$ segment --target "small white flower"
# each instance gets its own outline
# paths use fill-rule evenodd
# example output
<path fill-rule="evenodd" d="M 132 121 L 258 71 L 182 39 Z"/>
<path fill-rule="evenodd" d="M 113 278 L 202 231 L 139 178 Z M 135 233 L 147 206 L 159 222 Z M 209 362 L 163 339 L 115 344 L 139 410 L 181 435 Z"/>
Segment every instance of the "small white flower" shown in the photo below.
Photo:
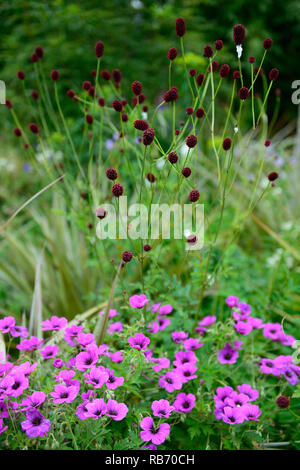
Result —
<path fill-rule="evenodd" d="M 236 48 L 238 59 L 240 59 L 242 55 L 243 50 L 242 45 L 237 45 Z"/>
<path fill-rule="evenodd" d="M 237 133 L 238 131 L 238 127 L 236 125 L 234 128 L 234 132 Z"/>

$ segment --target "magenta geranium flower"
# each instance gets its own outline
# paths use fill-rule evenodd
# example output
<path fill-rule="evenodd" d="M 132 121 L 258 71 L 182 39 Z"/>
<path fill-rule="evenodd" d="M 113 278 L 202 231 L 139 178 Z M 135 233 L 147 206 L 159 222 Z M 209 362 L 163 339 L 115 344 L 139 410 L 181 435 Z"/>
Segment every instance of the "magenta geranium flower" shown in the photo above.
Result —
<path fill-rule="evenodd" d="M 180 366 L 188 363 L 193 365 L 196 364 L 197 360 L 197 358 L 194 352 L 189 350 L 187 351 L 180 351 L 175 354 L 175 356 L 176 360 L 172 363 L 177 367 L 181 367 Z"/>
<path fill-rule="evenodd" d="M 21 423 L 22 430 L 25 431 L 27 436 L 31 438 L 38 437 L 44 437 L 49 431 L 51 427 L 51 421 L 42 416 L 40 412 L 34 408 L 32 408 L 26 412 L 26 420 Z"/>
<path fill-rule="evenodd" d="M 197 378 L 197 375 L 195 373 L 197 370 L 197 366 L 187 363 L 175 369 L 182 383 L 187 383 L 187 382 L 196 378 Z"/>
<path fill-rule="evenodd" d="M 83 326 L 82 326 L 73 325 L 68 328 L 66 328 L 64 336 L 65 341 L 72 347 L 73 347 L 77 344 L 73 341 L 78 338 L 78 335 L 82 332 Z"/>
<path fill-rule="evenodd" d="M 218 359 L 221 364 L 232 364 L 236 363 L 238 357 L 238 353 L 235 349 L 231 347 L 229 343 L 226 343 L 225 347 L 221 350 L 219 351 L 218 355 Z"/>
<path fill-rule="evenodd" d="M 98 360 L 98 349 L 96 345 L 92 344 L 87 346 L 86 351 L 79 353 L 76 357 L 76 368 L 81 371 L 85 371 L 85 370 L 94 366 Z"/>
<path fill-rule="evenodd" d="M 252 331 L 253 327 L 251 322 L 249 321 L 238 321 L 234 326 L 234 327 L 238 334 L 239 333 L 243 335 L 247 335 Z"/>
<path fill-rule="evenodd" d="M 109 319 L 110 319 L 118 315 L 119 314 L 116 309 L 110 309 L 109 312 Z M 104 312 L 104 310 L 101 310 L 99 313 L 100 316 L 103 316 Z"/>
<path fill-rule="evenodd" d="M 23 409 L 22 411 L 32 408 L 36 408 L 40 406 L 46 399 L 46 395 L 44 392 L 40 391 L 36 391 L 26 398 L 21 402 L 21 407 L 22 405 Z"/>
<path fill-rule="evenodd" d="M 8 426 L 4 426 L 3 419 L 0 418 L 0 435 L 4 432 L 5 432 L 6 429 L 8 429 Z"/>
<path fill-rule="evenodd" d="M 42 322 L 42 330 L 45 331 L 57 331 L 62 329 L 66 327 L 68 322 L 66 318 L 62 317 L 52 316 L 51 319 L 48 319 Z"/>
<path fill-rule="evenodd" d="M 123 324 L 120 322 L 114 322 L 116 323 L 111 323 L 107 331 L 107 333 L 111 335 L 115 333 L 116 332 L 121 332 L 124 328 Z"/>
<path fill-rule="evenodd" d="M 189 334 L 189 333 L 182 331 L 173 331 L 171 335 L 174 342 L 178 344 L 181 343 L 188 338 Z"/>
<path fill-rule="evenodd" d="M 159 326 L 159 330 L 162 331 L 170 324 L 171 320 L 168 318 L 161 317 L 157 317 L 156 322 L 157 322 Z"/>
<path fill-rule="evenodd" d="M 109 356 L 112 361 L 116 363 L 121 363 L 123 361 L 124 357 L 124 355 L 119 351 L 118 351 L 114 353 L 110 353 Z"/>
<path fill-rule="evenodd" d="M 248 403 L 249 399 L 248 395 L 234 391 L 230 394 L 230 396 L 226 398 L 224 402 L 225 404 L 234 408 L 235 407 L 240 407 Z"/>
<path fill-rule="evenodd" d="M 189 351 L 193 351 L 198 349 L 203 346 L 203 342 L 202 344 L 198 339 L 192 338 L 190 338 L 184 341 L 184 348 Z"/>
<path fill-rule="evenodd" d="M 7 316 L 0 320 L 0 330 L 3 334 L 8 333 L 10 332 L 11 328 L 13 328 L 15 325 L 15 321 L 14 317 L 10 316 Z"/>
<path fill-rule="evenodd" d="M 167 368 L 170 366 L 170 360 L 167 358 L 151 358 L 151 362 L 157 364 L 151 367 L 156 372 L 158 372 L 162 369 Z"/>
<path fill-rule="evenodd" d="M 103 399 L 101 397 L 100 399 L 96 399 L 91 402 L 87 403 L 85 406 L 87 410 L 86 415 L 88 417 L 90 417 L 94 419 L 94 420 L 98 419 L 105 414 L 106 410 L 106 405 Z"/>
<path fill-rule="evenodd" d="M 31 338 L 23 340 L 20 344 L 15 347 L 18 349 L 24 351 L 31 351 L 36 350 L 40 348 L 43 342 L 42 338 L 40 341 L 37 337 L 32 336 Z"/>
<path fill-rule="evenodd" d="M 103 366 L 98 366 L 100 367 L 92 367 L 89 372 L 90 373 L 85 373 L 83 374 L 86 379 L 88 379 L 84 381 L 89 384 L 93 385 L 94 388 L 100 388 L 102 387 L 104 383 L 106 383 L 109 378 L 109 375 L 106 370 Z"/>
<path fill-rule="evenodd" d="M 12 337 L 16 337 L 27 338 L 28 334 L 28 330 L 24 327 L 22 326 L 18 326 L 16 325 L 12 327 L 11 326 L 10 333 Z"/>
<path fill-rule="evenodd" d="M 58 354 L 59 348 L 57 345 L 46 345 L 45 348 L 40 351 L 40 353 L 43 357 L 44 359 L 48 359 L 53 358 Z"/>
<path fill-rule="evenodd" d="M 13 397 L 17 397 L 21 395 L 28 387 L 29 385 L 29 381 L 28 379 L 21 371 L 17 370 L 12 373 L 11 376 L 13 378 L 13 382 L 11 383 L 10 387 L 7 388 L 6 393 L 8 395 Z"/>
<path fill-rule="evenodd" d="M 241 423 L 245 420 L 245 416 L 241 409 L 242 408 L 235 407 L 237 408 L 228 407 L 230 406 L 225 406 L 223 409 L 222 417 L 223 421 L 224 422 L 232 425 Z"/>
<path fill-rule="evenodd" d="M 242 394 L 244 394 L 248 396 L 248 400 L 250 401 L 254 401 L 259 397 L 259 393 L 258 390 L 252 388 L 251 385 L 247 384 L 243 384 L 237 386 L 238 391 Z"/>
<path fill-rule="evenodd" d="M 158 323 L 154 320 L 153 322 L 148 324 L 147 326 L 147 330 L 150 334 L 154 334 L 158 332 L 160 329 L 160 327 Z"/>
<path fill-rule="evenodd" d="M 91 333 L 86 333 L 80 332 L 75 340 L 75 345 L 76 343 L 79 345 L 83 348 L 85 348 L 89 345 L 92 345 L 94 342 L 94 335 Z"/>
<path fill-rule="evenodd" d="M 175 401 L 173 405 L 176 411 L 178 412 L 189 413 L 195 406 L 196 396 L 192 394 L 179 393 L 177 396 Z"/>
<path fill-rule="evenodd" d="M 106 405 L 106 408 L 105 415 L 110 417 L 111 418 L 116 421 L 120 421 L 125 418 L 128 412 L 129 411 L 127 406 L 123 403 L 119 403 L 115 400 L 111 399 L 109 399 Z"/>
<path fill-rule="evenodd" d="M 158 445 L 162 444 L 170 433 L 170 425 L 166 423 L 162 423 L 158 426 L 155 426 L 152 417 L 145 417 L 140 424 L 141 429 L 140 436 L 143 441 L 151 441 L 153 444 Z"/>
<path fill-rule="evenodd" d="M 237 306 L 238 305 L 238 301 L 239 301 L 238 297 L 234 296 L 230 296 L 228 297 L 227 297 L 225 301 L 229 308 L 233 308 Z"/>
<path fill-rule="evenodd" d="M 134 296 L 130 297 L 129 302 L 130 306 L 134 308 L 142 308 L 148 303 L 150 299 L 147 299 L 146 295 L 142 294 L 140 295 L 132 295 Z"/>
<path fill-rule="evenodd" d="M 124 377 L 117 377 L 113 375 L 114 371 L 110 369 L 106 369 L 106 371 L 108 374 L 108 378 L 106 382 L 106 387 L 109 389 L 113 390 L 123 385 L 124 381 Z"/>
<path fill-rule="evenodd" d="M 158 385 L 162 388 L 166 389 L 171 394 L 174 390 L 178 390 L 182 388 L 182 383 L 179 376 L 175 371 L 171 371 L 161 376 L 158 382 Z"/>
<path fill-rule="evenodd" d="M 261 414 L 261 412 L 258 406 L 253 404 L 248 404 L 241 407 L 241 411 L 247 421 L 259 421 L 259 419 L 258 419 Z"/>
<path fill-rule="evenodd" d="M 54 387 L 55 391 L 50 393 L 50 394 L 53 398 L 53 402 L 58 404 L 63 403 L 70 403 L 75 400 L 77 396 L 79 391 L 78 387 L 74 386 L 68 386 L 61 384 L 59 384 Z"/>
<path fill-rule="evenodd" d="M 134 336 L 136 337 L 129 336 L 128 341 L 131 347 L 135 349 L 142 350 L 146 349 L 150 342 L 150 339 L 147 337 L 142 333 L 138 333 Z"/>
<path fill-rule="evenodd" d="M 275 376 L 280 376 L 281 372 L 280 371 L 275 365 L 274 361 L 270 359 L 265 359 L 261 358 L 261 363 L 260 370 L 265 374 L 271 374 Z"/>
<path fill-rule="evenodd" d="M 160 399 L 162 400 L 154 401 L 153 400 L 151 407 L 153 411 L 153 415 L 159 417 L 163 417 L 168 418 L 173 410 L 174 410 L 174 407 L 170 405 L 169 401 L 164 399 Z"/>
<path fill-rule="evenodd" d="M 173 310 L 173 309 L 172 305 L 168 304 L 164 305 L 159 308 L 159 316 L 167 315 L 168 314 L 172 312 Z"/>
<path fill-rule="evenodd" d="M 216 316 L 213 316 L 207 315 L 199 322 L 199 326 L 207 327 L 216 322 Z"/>

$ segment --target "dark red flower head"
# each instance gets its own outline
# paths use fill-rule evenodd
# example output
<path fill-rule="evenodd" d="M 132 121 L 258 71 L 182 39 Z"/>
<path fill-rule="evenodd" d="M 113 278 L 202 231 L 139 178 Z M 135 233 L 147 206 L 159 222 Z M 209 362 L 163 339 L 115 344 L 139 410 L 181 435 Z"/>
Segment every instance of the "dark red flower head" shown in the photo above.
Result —
<path fill-rule="evenodd" d="M 24 80 L 26 76 L 25 72 L 22 70 L 21 70 L 17 72 L 17 76 L 19 80 Z"/>
<path fill-rule="evenodd" d="M 112 106 L 113 107 L 115 111 L 120 112 L 122 111 L 123 107 L 122 102 L 116 99 L 116 100 L 113 101 Z"/>
<path fill-rule="evenodd" d="M 103 79 L 107 81 L 109 81 L 111 77 L 111 75 L 109 71 L 105 69 L 101 71 L 100 74 Z"/>
<path fill-rule="evenodd" d="M 70 89 L 68 90 L 67 90 L 66 94 L 70 99 L 71 97 L 71 99 L 75 97 L 76 94 L 74 90 Z"/>
<path fill-rule="evenodd" d="M 180 17 L 176 19 L 175 26 L 175 30 L 178 37 L 182 37 L 185 35 L 186 29 L 186 24 L 184 18 Z"/>
<path fill-rule="evenodd" d="M 205 112 L 203 108 L 199 108 L 197 109 L 195 114 L 198 119 L 201 119 L 205 114 Z"/>
<path fill-rule="evenodd" d="M 217 61 L 212 61 L 212 70 L 214 74 L 217 70 L 219 66 L 219 62 Z M 211 71 L 211 67 L 209 66 L 208 70 L 209 72 Z"/>
<path fill-rule="evenodd" d="M 271 182 L 275 181 L 278 177 L 279 176 L 277 172 L 271 172 L 268 176 L 269 181 Z"/>
<path fill-rule="evenodd" d="M 264 147 L 269 147 L 271 143 L 270 140 L 266 140 L 264 144 L 266 146 Z"/>
<path fill-rule="evenodd" d="M 192 148 L 196 146 L 197 142 L 197 137 L 194 135 L 189 135 L 186 140 L 186 145 L 190 148 Z"/>
<path fill-rule="evenodd" d="M 96 217 L 98 217 L 100 219 L 106 218 L 105 217 L 107 213 L 105 209 L 100 207 L 96 209 Z"/>
<path fill-rule="evenodd" d="M 30 131 L 35 134 L 38 134 L 39 132 L 39 126 L 38 128 L 37 124 L 33 123 L 32 122 L 29 126 Z"/>
<path fill-rule="evenodd" d="M 142 136 L 143 144 L 146 146 L 151 145 L 153 141 L 155 136 L 155 132 L 153 128 L 149 128 L 144 131 Z"/>
<path fill-rule="evenodd" d="M 204 83 L 205 75 L 203 73 L 199 73 L 196 79 L 196 82 L 198 86 L 200 86 Z"/>
<path fill-rule="evenodd" d="M 234 26 L 233 31 L 233 38 L 236 45 L 240 45 L 244 43 L 246 31 L 244 26 L 240 24 L 238 24 Z"/>
<path fill-rule="evenodd" d="M 146 174 L 146 176 L 147 180 L 151 183 L 153 183 L 157 180 L 156 179 L 155 175 L 149 172 L 149 173 Z"/>
<path fill-rule="evenodd" d="M 170 48 L 168 52 L 168 59 L 173 61 L 177 56 L 178 52 L 176 48 L 174 47 L 172 48 Z"/>
<path fill-rule="evenodd" d="M 233 73 L 233 78 L 236 79 L 240 79 L 240 71 L 239 70 L 235 70 Z"/>
<path fill-rule="evenodd" d="M 91 71 L 91 75 L 92 77 L 96 77 L 97 73 L 98 72 L 94 69 L 92 70 Z"/>
<path fill-rule="evenodd" d="M 101 58 L 103 56 L 104 52 L 104 43 L 102 41 L 98 41 L 95 45 L 94 50 L 95 48 L 95 54 L 97 58 Z"/>
<path fill-rule="evenodd" d="M 86 114 L 85 118 L 86 122 L 90 125 L 93 124 L 93 116 L 90 114 Z"/>
<path fill-rule="evenodd" d="M 108 168 L 106 171 L 106 175 L 108 179 L 112 180 L 116 180 L 118 176 L 117 172 L 116 170 L 112 168 Z"/>
<path fill-rule="evenodd" d="M 143 248 L 145 252 L 147 252 L 151 250 L 151 246 L 149 244 L 145 244 Z"/>
<path fill-rule="evenodd" d="M 196 69 L 193 68 L 189 70 L 189 73 L 191 77 L 194 77 L 197 73 Z"/>
<path fill-rule="evenodd" d="M 222 144 L 224 150 L 227 151 L 230 149 L 232 144 L 232 140 L 229 138 L 225 138 Z"/>
<path fill-rule="evenodd" d="M 146 96 L 142 93 L 138 96 L 138 101 L 141 105 L 146 99 Z"/>
<path fill-rule="evenodd" d="M 101 96 L 98 100 L 98 102 L 99 106 L 104 107 L 105 105 L 105 99 L 102 97 Z"/>
<path fill-rule="evenodd" d="M 16 128 L 14 129 L 14 133 L 17 137 L 21 137 L 22 133 L 20 128 Z"/>
<path fill-rule="evenodd" d="M 39 98 L 39 92 L 36 90 L 34 90 L 31 92 L 31 96 L 34 100 L 38 100 Z"/>
<path fill-rule="evenodd" d="M 137 96 L 141 94 L 142 90 L 142 86 L 140 82 L 138 81 L 134 81 L 131 85 L 132 92 L 136 95 L 137 95 Z"/>
<path fill-rule="evenodd" d="M 274 81 L 276 81 L 278 79 L 279 75 L 279 70 L 276 68 L 274 68 L 270 70 L 269 75 L 269 80 Z"/>
<path fill-rule="evenodd" d="M 246 100 L 249 96 L 249 92 L 248 88 L 244 87 L 240 88 L 240 89 L 238 93 L 239 98 L 242 100 Z"/>
<path fill-rule="evenodd" d="M 188 236 L 187 239 L 187 243 L 191 244 L 195 244 L 197 241 L 197 236 L 194 234 L 192 234 Z"/>
<path fill-rule="evenodd" d="M 39 58 L 43 58 L 44 56 L 44 49 L 40 46 L 36 46 L 35 51 L 35 52 L 38 57 Z"/>
<path fill-rule="evenodd" d="M 38 62 L 39 58 L 37 54 L 35 53 L 33 53 L 30 58 L 31 62 L 36 63 L 34 62 Z"/>
<path fill-rule="evenodd" d="M 178 160 L 178 156 L 175 152 L 171 152 L 170 154 L 169 152 L 168 159 L 171 164 L 175 164 Z"/>
<path fill-rule="evenodd" d="M 8 99 L 7 98 L 5 104 L 7 108 L 11 109 L 13 106 L 12 102 Z"/>
<path fill-rule="evenodd" d="M 115 83 L 120 83 L 122 79 L 122 75 L 119 69 L 114 69 L 112 72 L 112 76 Z"/>
<path fill-rule="evenodd" d="M 270 38 L 266 38 L 263 42 L 263 48 L 266 49 L 266 50 L 271 48 L 273 44 L 273 40 Z"/>
<path fill-rule="evenodd" d="M 188 107 L 186 108 L 186 112 L 188 115 L 192 115 L 194 111 L 193 107 Z"/>
<path fill-rule="evenodd" d="M 210 45 L 206 45 L 204 48 L 204 52 L 203 53 L 204 57 L 209 58 L 211 58 L 213 55 L 213 50 L 211 46 Z"/>
<path fill-rule="evenodd" d="M 133 126 L 138 130 L 144 131 L 145 130 L 149 128 L 149 124 L 144 120 L 136 120 L 135 122 L 134 120 Z"/>
<path fill-rule="evenodd" d="M 121 184 L 117 183 L 112 186 L 112 194 L 116 197 L 120 197 L 123 193 L 123 186 Z"/>
<path fill-rule="evenodd" d="M 188 167 L 184 167 L 182 170 L 182 175 L 186 178 L 188 178 L 191 174 L 191 169 Z"/>
<path fill-rule="evenodd" d="M 87 91 L 92 87 L 90 86 L 92 86 L 90 81 L 84 81 L 82 85 L 82 88 Z"/>
<path fill-rule="evenodd" d="M 279 408 L 280 408 L 284 409 L 289 407 L 290 403 L 290 399 L 287 397 L 282 395 L 277 398 L 276 402 Z"/>
<path fill-rule="evenodd" d="M 255 57 L 254 56 L 250 56 L 249 59 L 249 63 L 251 63 L 251 64 L 255 63 Z"/>
<path fill-rule="evenodd" d="M 192 190 L 189 195 L 189 199 L 191 202 L 195 202 L 199 200 L 200 195 L 198 190 Z"/>
<path fill-rule="evenodd" d="M 177 87 L 173 86 L 175 87 L 171 87 L 164 95 L 164 101 L 167 102 L 172 102 L 177 100 L 178 98 L 178 91 Z"/>
<path fill-rule="evenodd" d="M 223 48 L 223 41 L 221 40 L 216 40 L 214 44 L 215 46 L 215 50 L 219 51 L 220 50 Z"/>
<path fill-rule="evenodd" d="M 281 90 L 278 88 L 276 88 L 275 93 L 276 96 L 280 96 L 281 94 Z"/>
<path fill-rule="evenodd" d="M 124 251 L 122 255 L 122 260 L 127 263 L 128 262 L 130 262 L 131 261 L 133 256 L 132 252 L 128 251 Z"/>
<path fill-rule="evenodd" d="M 175 129 L 175 135 L 179 136 L 178 135 L 180 134 L 180 130 L 179 129 Z"/>
<path fill-rule="evenodd" d="M 230 66 L 228 64 L 224 64 L 220 67 L 219 74 L 221 78 L 225 78 L 229 75 L 230 71 Z"/>
<path fill-rule="evenodd" d="M 54 81 L 58 81 L 59 79 L 59 75 L 60 77 L 59 71 L 55 69 L 56 70 L 52 70 L 51 75 L 51 79 Z"/>
<path fill-rule="evenodd" d="M 134 96 L 131 101 L 132 102 L 132 106 L 135 107 L 137 104 L 137 98 L 138 97 Z"/>
<path fill-rule="evenodd" d="M 128 117 L 127 113 L 122 113 L 122 120 L 123 122 L 127 122 L 128 121 Z"/>
<path fill-rule="evenodd" d="M 142 109 L 144 110 L 142 111 L 146 113 L 147 111 L 148 113 L 148 106 L 146 105 L 144 105 Z"/>
<path fill-rule="evenodd" d="M 94 97 L 95 95 L 95 88 L 92 86 L 91 86 L 88 91 L 89 96 Z"/>

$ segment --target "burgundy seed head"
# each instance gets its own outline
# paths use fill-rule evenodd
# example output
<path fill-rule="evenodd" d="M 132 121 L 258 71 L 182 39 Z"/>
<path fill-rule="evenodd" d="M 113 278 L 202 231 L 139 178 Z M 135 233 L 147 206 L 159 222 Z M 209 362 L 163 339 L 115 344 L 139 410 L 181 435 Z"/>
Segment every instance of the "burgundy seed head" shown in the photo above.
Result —
<path fill-rule="evenodd" d="M 92 86 L 90 81 L 84 81 L 82 85 L 82 88 L 87 91 L 92 87 L 90 86 Z"/>
<path fill-rule="evenodd" d="M 180 123 L 179 123 L 182 128 L 185 124 L 185 122 L 184 121 L 180 121 Z"/>
<path fill-rule="evenodd" d="M 196 69 L 193 68 L 189 70 L 189 73 L 191 77 L 194 77 L 197 73 Z"/>
<path fill-rule="evenodd" d="M 90 114 L 86 114 L 85 118 L 86 122 L 90 125 L 93 124 L 93 116 Z"/>
<path fill-rule="evenodd" d="M 112 168 L 108 168 L 106 171 L 106 175 L 108 179 L 112 180 L 116 180 L 118 176 L 117 172 L 116 170 Z"/>
<path fill-rule="evenodd" d="M 198 86 L 201 86 L 204 82 L 205 75 L 203 73 L 199 73 L 196 79 L 196 82 Z"/>
<path fill-rule="evenodd" d="M 7 108 L 11 109 L 13 106 L 12 102 L 8 99 L 7 98 L 5 104 Z"/>
<path fill-rule="evenodd" d="M 93 224 L 91 223 L 90 223 L 86 226 L 91 230 L 93 228 Z"/>
<path fill-rule="evenodd" d="M 276 96 L 280 96 L 281 94 L 281 90 L 278 88 L 276 88 L 275 93 Z"/>
<path fill-rule="evenodd" d="M 238 93 L 239 98 L 242 100 L 246 100 L 249 96 L 249 92 L 248 88 L 244 87 L 240 88 L 240 89 Z"/>
<path fill-rule="evenodd" d="M 151 183 L 154 183 L 156 180 L 155 175 L 149 172 L 149 173 L 146 174 L 146 176 L 147 180 Z"/>
<path fill-rule="evenodd" d="M 274 81 L 278 79 L 279 75 L 279 70 L 276 68 L 274 68 L 270 70 L 269 75 L 269 80 Z"/>
<path fill-rule="evenodd" d="M 105 105 L 105 99 L 101 97 L 98 99 L 98 102 L 99 106 L 104 107 Z"/>
<path fill-rule="evenodd" d="M 173 86 L 175 87 L 171 87 L 164 95 L 164 101 L 167 102 L 172 102 L 177 100 L 178 98 L 178 91 L 177 87 Z"/>
<path fill-rule="evenodd" d="M 266 50 L 271 48 L 273 44 L 273 40 L 270 38 L 266 38 L 263 42 L 263 48 L 266 49 Z"/>
<path fill-rule="evenodd" d="M 270 140 L 266 140 L 264 144 L 266 146 L 264 147 L 269 147 L 271 143 Z"/>
<path fill-rule="evenodd" d="M 198 190 L 192 190 L 189 195 L 189 198 L 190 202 L 195 202 L 199 200 L 200 195 Z"/>
<path fill-rule="evenodd" d="M 103 56 L 104 52 L 104 43 L 102 41 L 98 41 L 95 45 L 94 50 L 95 48 L 95 54 L 97 58 L 101 58 Z"/>
<path fill-rule="evenodd" d="M 22 133 L 20 128 L 16 128 L 14 129 L 14 133 L 17 137 L 21 137 Z"/>
<path fill-rule="evenodd" d="M 240 24 L 238 24 L 234 26 L 233 31 L 233 38 L 236 45 L 240 45 L 244 43 L 246 31 L 244 26 Z"/>
<path fill-rule="evenodd" d="M 248 60 L 250 61 L 248 62 L 252 64 L 255 63 L 255 57 L 254 56 L 250 56 Z"/>
<path fill-rule="evenodd" d="M 146 146 L 151 145 L 153 141 L 155 136 L 155 132 L 153 128 L 149 128 L 144 131 L 142 136 L 143 144 Z"/>
<path fill-rule="evenodd" d="M 176 48 L 174 47 L 175 48 L 170 48 L 168 52 L 168 59 L 172 61 L 177 57 L 178 52 Z"/>
<path fill-rule="evenodd" d="M 132 252 L 128 251 L 124 251 L 122 255 L 122 260 L 127 263 L 131 261 L 133 256 Z"/>
<path fill-rule="evenodd" d="M 119 69 L 114 69 L 112 72 L 112 76 L 115 83 L 120 83 L 122 79 L 122 75 Z"/>
<path fill-rule="evenodd" d="M 91 75 L 92 77 L 96 77 L 97 73 L 98 72 L 94 69 L 92 70 L 91 71 Z"/>
<path fill-rule="evenodd" d="M 87 199 L 87 193 L 83 192 L 82 193 L 81 191 L 80 196 L 82 199 Z"/>
<path fill-rule="evenodd" d="M 21 70 L 17 72 L 17 78 L 20 80 L 24 80 L 26 76 L 25 72 L 22 70 Z"/>
<path fill-rule="evenodd" d="M 195 244 L 197 241 L 197 236 L 193 234 L 192 234 L 188 236 L 187 239 L 187 243 L 191 244 Z"/>
<path fill-rule="evenodd" d="M 89 96 L 94 97 L 95 95 L 95 88 L 92 86 L 91 86 L 88 91 Z"/>
<path fill-rule="evenodd" d="M 35 53 L 33 53 L 30 58 L 31 62 L 34 63 L 38 62 L 39 58 L 37 54 Z"/>
<path fill-rule="evenodd" d="M 54 81 L 58 81 L 60 75 L 58 70 L 54 69 L 56 70 L 52 70 L 51 75 L 51 79 Z"/>
<path fill-rule="evenodd" d="M 233 78 L 236 79 L 240 79 L 240 71 L 237 70 L 233 72 Z"/>
<path fill-rule="evenodd" d="M 100 207 L 96 209 L 96 217 L 100 219 L 106 218 L 105 217 L 107 213 L 105 209 Z"/>
<path fill-rule="evenodd" d="M 178 160 L 178 156 L 175 152 L 171 152 L 170 154 L 169 152 L 168 159 L 171 164 L 176 164 L 176 163 Z"/>
<path fill-rule="evenodd" d="M 254 70 L 255 74 L 257 74 L 259 70 L 259 74 L 260 76 L 264 75 L 264 70 L 262 68 L 258 69 L 260 68 L 256 66 L 255 68 L 254 66 Z"/>
<path fill-rule="evenodd" d="M 280 408 L 284 409 L 289 407 L 290 403 L 290 401 L 288 397 L 282 395 L 277 398 L 276 402 L 279 408 Z"/>
<path fill-rule="evenodd" d="M 190 148 L 192 148 L 196 146 L 197 142 L 197 137 L 195 135 L 191 135 L 187 137 L 186 141 L 186 145 Z"/>
<path fill-rule="evenodd" d="M 212 70 L 214 74 L 217 70 L 219 66 L 219 62 L 217 61 L 212 61 Z M 211 71 L 211 67 L 209 66 L 208 70 L 209 72 Z"/>
<path fill-rule="evenodd" d="M 146 96 L 142 93 L 138 96 L 138 100 L 141 105 L 146 99 Z"/>
<path fill-rule="evenodd" d="M 112 186 L 112 194 L 116 197 L 120 197 L 123 193 L 123 186 L 121 184 L 117 183 Z"/>
<path fill-rule="evenodd" d="M 145 130 L 149 128 L 149 124 L 144 120 L 136 120 L 135 122 L 134 120 L 133 126 L 138 130 L 144 131 Z"/>
<path fill-rule="evenodd" d="M 107 81 L 109 81 L 111 77 L 111 75 L 109 71 L 105 69 L 103 70 L 102 70 L 100 74 L 103 79 Z"/>
<path fill-rule="evenodd" d="M 268 176 L 269 181 L 271 182 L 275 181 L 278 177 L 279 176 L 277 172 L 271 172 Z"/>
<path fill-rule="evenodd" d="M 140 82 L 138 81 L 134 81 L 131 85 L 132 92 L 136 95 L 137 95 L 137 96 L 141 94 L 142 90 L 142 86 Z"/>
<path fill-rule="evenodd" d="M 137 97 L 133 97 L 131 101 L 134 108 L 137 104 Z"/>
<path fill-rule="evenodd" d="M 230 66 L 228 64 L 224 64 L 220 67 L 219 74 L 221 78 L 225 78 L 229 75 L 230 71 Z"/>
<path fill-rule="evenodd" d="M 148 106 L 146 105 L 144 105 L 142 109 L 143 109 L 144 112 L 148 112 Z"/>
<path fill-rule="evenodd" d="M 123 107 L 127 105 L 128 103 L 126 99 L 124 99 L 120 102 L 122 102 Z"/>
<path fill-rule="evenodd" d="M 203 108 L 199 108 L 197 109 L 195 114 L 197 118 L 201 119 L 205 114 L 205 112 Z"/>
<path fill-rule="evenodd" d="M 149 244 L 145 244 L 143 248 L 145 252 L 147 252 L 151 250 L 151 246 Z"/>
<path fill-rule="evenodd" d="M 34 100 L 38 100 L 39 98 L 39 92 L 36 90 L 34 90 L 31 92 L 31 96 Z"/>
<path fill-rule="evenodd" d="M 70 99 L 71 97 L 71 99 L 75 97 L 76 94 L 74 90 L 70 89 L 71 90 L 67 90 L 66 94 Z"/>
<path fill-rule="evenodd" d="M 113 107 L 115 111 L 120 112 L 122 111 L 123 107 L 122 102 L 116 99 L 116 100 L 113 101 L 112 106 Z"/>
<path fill-rule="evenodd" d="M 222 145 L 224 150 L 227 151 L 231 148 L 232 142 L 233 141 L 229 138 L 225 138 Z"/>
<path fill-rule="evenodd" d="M 180 17 L 176 19 L 175 26 L 175 30 L 178 37 L 182 37 L 185 35 L 186 29 L 186 24 L 184 18 Z"/>
<path fill-rule="evenodd" d="M 39 58 L 43 58 L 44 56 L 44 49 L 40 46 L 36 46 L 35 51 L 35 52 L 38 57 Z"/>
<path fill-rule="evenodd" d="M 122 120 L 123 122 L 127 122 L 128 120 L 128 115 L 126 113 L 122 113 Z"/>
<path fill-rule="evenodd" d="M 35 134 L 38 134 L 39 132 L 39 128 L 35 123 L 31 123 L 29 126 L 30 131 Z"/>
<path fill-rule="evenodd" d="M 179 129 L 175 129 L 175 135 L 179 136 L 178 135 L 180 134 L 180 130 Z"/>
<path fill-rule="evenodd" d="M 185 167 L 181 170 L 183 171 L 181 172 L 184 177 L 187 178 L 191 175 L 191 169 L 189 167 Z"/>
<path fill-rule="evenodd" d="M 215 46 L 215 50 L 219 51 L 220 50 L 223 48 L 223 41 L 221 40 L 216 40 L 214 44 Z"/>
<path fill-rule="evenodd" d="M 211 58 L 213 55 L 213 50 L 211 46 L 210 45 L 206 45 L 204 48 L 204 52 L 203 53 L 204 57 L 209 58 Z"/>
<path fill-rule="evenodd" d="M 192 115 L 194 111 L 193 107 L 188 107 L 186 108 L 186 112 L 188 115 Z"/>

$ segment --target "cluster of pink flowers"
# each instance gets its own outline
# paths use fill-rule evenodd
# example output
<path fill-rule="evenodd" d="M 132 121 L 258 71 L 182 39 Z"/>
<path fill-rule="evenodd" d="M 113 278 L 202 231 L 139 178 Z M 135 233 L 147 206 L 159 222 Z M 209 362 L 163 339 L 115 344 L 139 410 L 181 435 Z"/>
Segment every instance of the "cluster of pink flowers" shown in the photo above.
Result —
<path fill-rule="evenodd" d="M 215 417 L 219 420 L 223 420 L 223 422 L 233 425 L 242 423 L 245 421 L 258 421 L 261 414 L 259 407 L 251 402 L 258 400 L 259 394 L 258 390 L 254 389 L 248 384 L 244 384 L 237 386 L 237 392 L 231 386 L 219 387 L 217 389 L 214 397 L 215 405 Z"/>
<path fill-rule="evenodd" d="M 300 366 L 294 364 L 292 356 L 288 355 L 281 355 L 273 359 L 261 358 L 260 366 L 260 370 L 265 374 L 270 374 L 276 377 L 284 376 L 291 386 L 295 385 L 299 382 L 300 372 Z"/>

